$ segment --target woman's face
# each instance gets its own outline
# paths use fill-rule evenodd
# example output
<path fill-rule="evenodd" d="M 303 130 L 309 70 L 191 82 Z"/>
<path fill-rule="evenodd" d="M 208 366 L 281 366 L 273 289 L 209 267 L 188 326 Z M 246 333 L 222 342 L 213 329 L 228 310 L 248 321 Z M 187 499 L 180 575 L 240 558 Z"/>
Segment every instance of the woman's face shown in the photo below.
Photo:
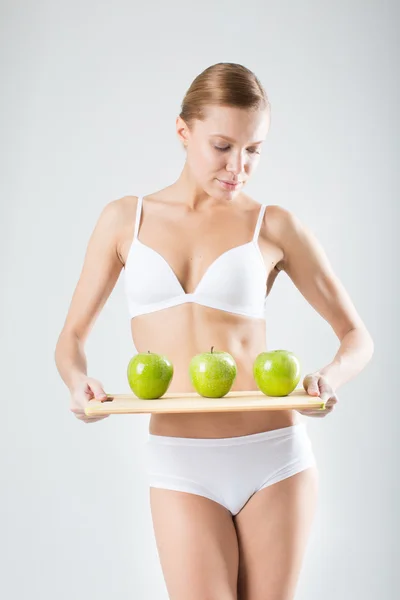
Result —
<path fill-rule="evenodd" d="M 177 133 L 185 143 L 187 152 L 187 162 L 191 173 L 200 187 L 212 196 L 224 194 L 233 195 L 239 193 L 258 165 L 263 142 L 268 132 L 270 121 L 268 111 L 252 111 L 224 106 L 210 106 L 207 111 L 207 119 L 203 121 L 196 120 L 191 132 L 179 116 L 177 122 Z M 239 183 L 235 187 L 223 184 L 228 182 Z"/>

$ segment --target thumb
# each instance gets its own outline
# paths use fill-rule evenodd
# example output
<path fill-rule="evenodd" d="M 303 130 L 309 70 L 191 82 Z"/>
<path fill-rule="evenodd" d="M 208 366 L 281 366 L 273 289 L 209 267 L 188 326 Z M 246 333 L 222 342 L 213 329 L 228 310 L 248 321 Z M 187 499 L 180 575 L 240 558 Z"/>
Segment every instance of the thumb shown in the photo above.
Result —
<path fill-rule="evenodd" d="M 106 399 L 107 396 L 103 389 L 102 385 L 98 382 L 94 382 L 96 381 L 90 383 L 90 388 L 93 394 L 95 400 L 102 400 Z"/>
<path fill-rule="evenodd" d="M 318 384 L 318 379 L 317 377 L 313 377 L 309 383 L 307 387 L 307 393 L 310 395 L 320 395 L 320 392 Z"/>

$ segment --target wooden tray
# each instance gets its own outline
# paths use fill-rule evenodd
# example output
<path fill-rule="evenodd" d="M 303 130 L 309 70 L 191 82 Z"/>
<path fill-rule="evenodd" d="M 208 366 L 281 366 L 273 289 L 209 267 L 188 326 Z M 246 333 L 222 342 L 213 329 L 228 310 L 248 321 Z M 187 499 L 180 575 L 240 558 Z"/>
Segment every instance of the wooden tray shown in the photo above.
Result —
<path fill-rule="evenodd" d="M 302 387 L 295 389 L 289 396 L 279 397 L 267 396 L 260 391 L 240 391 L 230 392 L 222 398 L 204 398 L 195 392 L 189 393 L 179 393 L 171 394 L 167 393 L 159 399 L 143 400 L 138 398 L 133 394 L 123 394 L 107 395 L 107 400 L 90 400 L 84 409 L 87 416 L 110 414 L 150 413 L 181 413 L 246 411 L 300 409 L 310 408 L 319 409 L 325 408 L 325 403 L 318 397 L 309 396 Z"/>

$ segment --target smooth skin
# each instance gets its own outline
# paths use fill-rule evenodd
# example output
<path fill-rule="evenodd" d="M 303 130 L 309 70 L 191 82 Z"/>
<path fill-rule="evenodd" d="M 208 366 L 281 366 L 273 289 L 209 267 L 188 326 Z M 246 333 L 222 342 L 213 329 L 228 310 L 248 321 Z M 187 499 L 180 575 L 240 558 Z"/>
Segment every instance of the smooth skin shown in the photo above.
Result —
<path fill-rule="evenodd" d="M 316 511 L 318 490 L 318 473 L 316 467 L 311 467 L 255 493 L 234 518 L 228 510 L 212 500 L 189 493 L 150 487 L 151 510 L 158 551 L 169 596 L 173 600 L 205 600 L 291 600 L 294 596 L 313 519 Z"/>
<path fill-rule="evenodd" d="M 222 505 L 198 495 L 174 490 L 150 488 L 150 502 L 156 542 L 170 600 L 293 600 L 316 507 L 319 475 L 315 466 L 255 493 L 235 518 Z M 256 169 L 269 125 L 269 114 L 222 107 L 210 107 L 206 121 L 196 123 L 191 132 L 179 116 L 176 122 L 177 137 L 186 149 L 186 161 L 181 175 L 174 184 L 147 197 L 139 239 L 165 256 L 187 293 L 193 290 L 211 262 L 225 250 L 250 241 L 260 205 L 241 190 Z M 116 283 L 127 259 L 134 229 L 137 197 L 127 196 L 109 203 L 103 210 L 90 239 L 83 267 L 56 350 L 56 361 L 60 374 L 71 392 L 71 411 L 86 424 L 104 417 L 85 417 L 83 408 L 92 397 L 100 398 L 105 392 L 101 382 L 87 375 L 84 347 L 90 331 Z M 251 373 L 252 362 L 258 353 L 266 349 L 265 322 L 192 304 L 183 305 L 134 318 L 130 324 L 138 352 L 150 349 L 167 355 L 174 364 L 174 376 L 169 391 L 191 391 L 186 366 L 193 355 L 214 346 L 232 353 L 238 365 L 238 375 L 233 390 L 256 390 Z M 346 291 L 334 273 L 321 246 L 309 229 L 289 211 L 276 205 L 268 205 L 260 233 L 259 244 L 267 269 L 266 294 L 270 291 L 279 273 L 284 270 L 307 301 L 330 325 L 342 345 L 352 342 L 349 354 L 358 352 L 360 347 L 372 349 L 371 338 Z M 151 415 L 150 433 L 185 437 L 227 437 L 250 434 L 292 425 L 299 422 L 299 411 L 247 411 L 238 413 Z M 331 413 L 337 401 L 335 380 L 321 370 L 307 376 L 304 384 L 309 394 L 323 393 L 327 404 L 325 411 L 301 411 L 302 415 L 324 417 Z M 235 192 L 222 189 L 221 180 L 237 180 L 243 183 Z"/>

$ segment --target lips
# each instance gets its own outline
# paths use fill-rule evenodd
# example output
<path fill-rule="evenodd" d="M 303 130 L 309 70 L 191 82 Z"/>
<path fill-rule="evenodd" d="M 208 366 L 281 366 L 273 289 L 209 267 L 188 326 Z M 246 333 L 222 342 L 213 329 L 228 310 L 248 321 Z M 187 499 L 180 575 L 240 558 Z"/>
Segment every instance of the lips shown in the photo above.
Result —
<path fill-rule="evenodd" d="M 222 188 L 228 191 L 232 191 L 236 190 L 241 186 L 243 182 L 242 181 L 234 182 L 236 183 L 228 182 L 224 181 L 226 180 L 221 180 L 217 179 L 219 182 Z"/>

